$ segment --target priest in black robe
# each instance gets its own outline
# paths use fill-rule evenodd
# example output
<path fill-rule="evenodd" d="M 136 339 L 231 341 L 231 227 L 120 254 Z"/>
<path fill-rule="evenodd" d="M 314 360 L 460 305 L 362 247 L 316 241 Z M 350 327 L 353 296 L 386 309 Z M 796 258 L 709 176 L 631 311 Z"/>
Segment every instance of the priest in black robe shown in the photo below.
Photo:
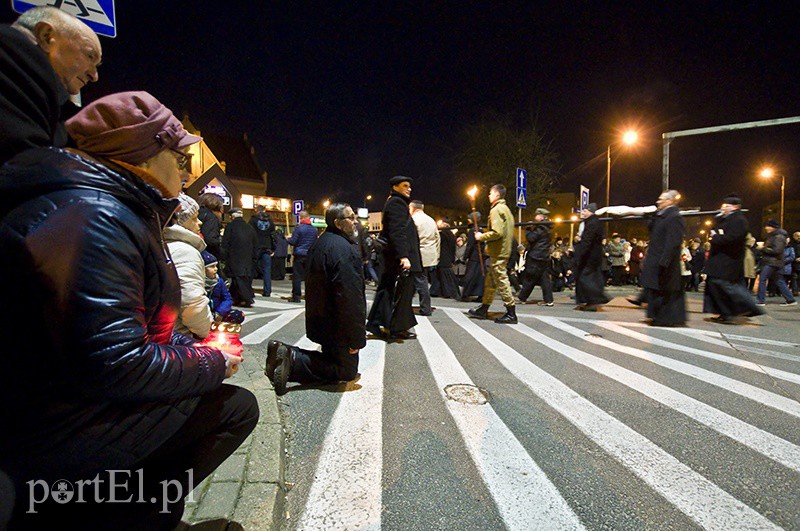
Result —
<path fill-rule="evenodd" d="M 430 295 L 433 297 L 440 297 L 458 300 L 460 297 L 458 282 L 455 274 L 453 270 L 453 265 L 455 261 L 456 238 L 451 229 L 447 219 L 442 219 L 437 223 L 439 227 L 441 240 L 439 261 L 437 269 L 434 272 L 430 289 Z"/>
<path fill-rule="evenodd" d="M 583 221 L 583 230 L 580 236 L 580 240 L 574 246 L 576 268 L 575 273 L 575 295 L 577 304 L 576 309 L 586 311 L 596 311 L 609 300 L 604 290 L 605 277 L 601 267 L 605 259 L 602 242 L 604 237 L 602 224 L 595 212 L 598 206 L 594 203 L 590 203 L 580 214 Z"/>

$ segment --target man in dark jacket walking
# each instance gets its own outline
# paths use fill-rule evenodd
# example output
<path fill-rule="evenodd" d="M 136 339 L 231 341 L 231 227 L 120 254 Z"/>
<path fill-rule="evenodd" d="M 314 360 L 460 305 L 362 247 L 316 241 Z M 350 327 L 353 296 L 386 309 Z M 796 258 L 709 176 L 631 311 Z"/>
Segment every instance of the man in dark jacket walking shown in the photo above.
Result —
<path fill-rule="evenodd" d="M 0 26 L 0 165 L 25 149 L 50 146 L 63 147 L 67 142 L 68 137 L 62 121 L 62 111 L 70 95 L 77 95 L 83 86 L 98 79 L 97 70 L 102 55 L 101 44 L 92 30 L 80 20 L 55 7 L 35 7 L 22 14 L 12 26 Z"/>
<path fill-rule="evenodd" d="M 299 214 L 300 221 L 287 241 L 293 247 L 292 278 L 292 294 L 288 302 L 300 303 L 302 295 L 302 282 L 305 278 L 306 260 L 308 252 L 311 247 L 317 238 L 317 230 L 311 223 L 310 214 L 306 211 L 301 211 Z"/>
<path fill-rule="evenodd" d="M 580 240 L 574 245 L 575 265 L 575 293 L 577 305 L 576 309 L 584 311 L 596 311 L 609 300 L 604 291 L 605 281 L 605 276 L 603 272 L 603 262 L 607 263 L 603 248 L 603 229 L 600 221 L 595 212 L 597 208 L 596 203 L 590 203 L 580 214 L 583 221 L 583 229 L 580 235 Z"/>
<path fill-rule="evenodd" d="M 680 326 L 686 323 L 685 293 L 682 288 L 681 271 L 681 253 L 685 230 L 685 222 L 680 214 L 678 203 L 679 193 L 674 190 L 667 190 L 660 195 L 656 204 L 658 210 L 649 223 L 650 243 L 641 275 L 641 282 L 645 292 L 643 300 L 647 302 L 647 317 L 651 319 L 650 324 L 656 326 Z"/>
<path fill-rule="evenodd" d="M 764 306 L 766 302 L 766 295 L 767 281 L 772 280 L 786 301 L 781 306 L 793 306 L 797 304 L 791 291 L 786 284 L 782 271 L 784 267 L 784 252 L 787 245 L 788 233 L 780 227 L 779 221 L 770 218 L 765 227 L 768 237 L 761 248 L 762 256 L 762 266 L 759 278 L 757 301 L 758 306 Z"/>
<path fill-rule="evenodd" d="M 744 284 L 744 264 L 745 242 L 749 229 L 748 223 L 741 211 L 741 200 L 736 194 L 731 194 L 723 199 L 719 214 L 715 217 L 710 234 L 710 249 L 706 267 L 707 278 L 705 287 L 703 312 L 720 314 L 710 320 L 721 323 L 735 324 L 734 317 L 763 315 L 764 311 L 756 305 L 751 294 Z"/>
<path fill-rule="evenodd" d="M 383 248 L 384 269 L 369 315 L 366 329 L 376 336 L 392 339 L 414 339 L 417 335 L 409 330 L 417 324 L 412 308 L 412 301 L 414 293 L 414 281 L 412 273 L 422 272 L 422 265 L 417 230 L 409 211 L 412 178 L 403 176 L 395 176 L 389 180 L 392 190 L 383 208 L 381 239 L 386 242 Z"/>
<path fill-rule="evenodd" d="M 226 225 L 221 244 L 222 255 L 225 261 L 226 272 L 231 281 L 230 292 L 236 306 L 251 307 L 255 300 L 255 294 L 252 287 L 253 273 L 255 267 L 259 244 L 255 229 L 246 223 L 243 218 L 243 214 L 241 208 L 234 208 L 229 212 L 233 220 Z"/>
<path fill-rule="evenodd" d="M 306 290 L 306 332 L 309 339 L 321 345 L 321 352 L 304 349 L 274 341 L 269 341 L 266 369 L 265 373 L 273 383 L 277 394 L 285 394 L 287 382 L 305 383 L 347 381 L 355 379 L 358 373 L 359 350 L 366 346 L 366 332 L 365 327 L 366 307 L 362 261 L 355 245 L 357 218 L 348 204 L 337 203 L 330 206 L 326 212 L 327 229 L 312 246 L 307 255 Z"/>
<path fill-rule="evenodd" d="M 525 303 L 536 285 L 540 285 L 543 293 L 543 301 L 538 305 L 549 306 L 554 306 L 550 272 L 550 252 L 552 236 L 550 226 L 547 222 L 549 211 L 543 208 L 537 208 L 533 220 L 541 224 L 531 226 L 526 232 L 526 239 L 528 244 L 523 275 L 523 285 L 519 295 L 520 302 Z"/>
<path fill-rule="evenodd" d="M 263 284 L 262 296 L 269 297 L 271 294 L 271 284 L 272 258 L 275 248 L 275 226 L 270 216 L 266 211 L 264 205 L 256 205 L 255 212 L 248 223 L 255 229 L 258 239 L 257 263 L 258 269 L 262 276 Z"/>

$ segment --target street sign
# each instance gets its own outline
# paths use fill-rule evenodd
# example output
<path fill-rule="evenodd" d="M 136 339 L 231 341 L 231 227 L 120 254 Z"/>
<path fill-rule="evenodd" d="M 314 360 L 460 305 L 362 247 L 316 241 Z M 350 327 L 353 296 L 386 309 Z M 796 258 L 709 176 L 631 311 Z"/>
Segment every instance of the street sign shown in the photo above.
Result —
<path fill-rule="evenodd" d="M 580 189 L 580 209 L 583 210 L 588 208 L 589 200 L 589 189 L 581 184 Z"/>
<path fill-rule="evenodd" d="M 64 11 L 78 18 L 89 26 L 97 34 L 110 37 L 116 37 L 116 28 L 114 0 L 12 0 L 12 9 L 18 13 L 22 13 L 33 7 L 50 6 Z"/>
<path fill-rule="evenodd" d="M 527 191 L 526 188 L 527 174 L 526 170 L 521 168 L 517 168 L 516 179 L 517 187 L 516 191 L 517 205 L 518 208 L 524 208 L 527 206 L 526 195 Z"/>
<path fill-rule="evenodd" d="M 526 170 L 525 170 L 521 168 L 517 168 L 517 188 L 526 188 L 527 173 Z"/>
<path fill-rule="evenodd" d="M 302 200 L 294 200 L 292 203 L 292 209 L 294 216 L 295 214 L 296 223 L 299 223 L 299 214 L 304 208 L 304 201 Z"/>
<path fill-rule="evenodd" d="M 526 195 L 526 190 L 523 188 L 517 188 L 517 207 L 521 208 L 525 208 L 527 206 Z"/>

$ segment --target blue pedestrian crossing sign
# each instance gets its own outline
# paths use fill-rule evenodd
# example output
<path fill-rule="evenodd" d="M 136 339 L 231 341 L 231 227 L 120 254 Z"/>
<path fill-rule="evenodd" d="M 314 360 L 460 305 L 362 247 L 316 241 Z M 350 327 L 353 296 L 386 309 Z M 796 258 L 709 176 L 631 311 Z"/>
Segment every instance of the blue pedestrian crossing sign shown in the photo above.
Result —
<path fill-rule="evenodd" d="M 527 201 L 526 197 L 527 193 L 526 187 L 527 181 L 527 174 L 526 170 L 521 168 L 517 168 L 516 177 L 516 182 L 517 186 L 516 190 L 517 206 L 519 208 L 525 208 L 527 205 Z"/>
<path fill-rule="evenodd" d="M 589 199 L 589 189 L 581 184 L 580 189 L 580 210 L 588 209 Z"/>
<path fill-rule="evenodd" d="M 89 26 L 97 34 L 110 37 L 116 37 L 116 28 L 114 0 L 12 0 L 12 7 L 17 13 L 22 13 L 33 7 L 51 6 L 64 11 L 78 18 Z"/>

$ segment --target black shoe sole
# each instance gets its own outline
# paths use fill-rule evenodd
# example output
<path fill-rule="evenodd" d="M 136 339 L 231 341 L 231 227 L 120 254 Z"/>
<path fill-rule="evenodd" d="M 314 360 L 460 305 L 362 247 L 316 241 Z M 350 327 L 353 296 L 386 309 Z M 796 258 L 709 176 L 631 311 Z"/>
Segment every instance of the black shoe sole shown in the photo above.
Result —
<path fill-rule="evenodd" d="M 286 393 L 286 385 L 290 376 L 292 367 L 292 353 L 290 348 L 283 344 L 281 344 L 278 348 L 277 352 L 278 364 L 275 370 L 273 384 L 276 395 L 281 396 Z"/>
<path fill-rule="evenodd" d="M 275 340 L 270 340 L 268 343 L 266 363 L 265 366 L 265 374 L 270 381 L 274 381 L 274 374 L 279 362 L 278 363 L 277 351 L 280 345 L 284 344 Z"/>

